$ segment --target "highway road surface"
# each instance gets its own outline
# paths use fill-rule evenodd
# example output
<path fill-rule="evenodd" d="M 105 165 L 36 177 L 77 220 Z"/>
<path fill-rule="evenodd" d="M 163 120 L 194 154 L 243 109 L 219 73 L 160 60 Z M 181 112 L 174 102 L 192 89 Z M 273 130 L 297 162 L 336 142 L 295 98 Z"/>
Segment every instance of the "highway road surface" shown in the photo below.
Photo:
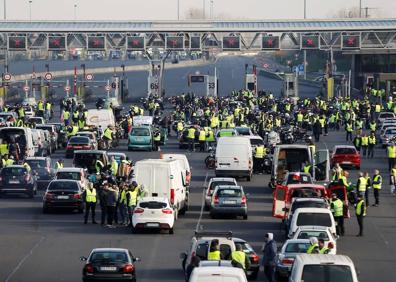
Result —
<path fill-rule="evenodd" d="M 65 212 L 49 214 L 42 214 L 42 192 L 32 200 L 22 197 L 4 197 L 0 199 L 0 249 L 2 254 L 0 258 L 0 281 L 81 281 L 81 272 L 83 264 L 78 257 L 88 254 L 95 247 L 121 247 L 130 249 L 134 255 L 142 259 L 137 265 L 138 282 L 183 281 L 183 275 L 179 254 L 187 249 L 200 215 L 202 199 L 202 188 L 207 178 L 213 176 L 213 172 L 206 169 L 204 163 L 205 153 L 190 153 L 183 150 L 179 150 L 175 138 L 171 138 L 168 144 L 161 149 L 165 152 L 186 153 L 192 167 L 191 209 L 176 222 L 174 235 L 152 233 L 140 234 L 132 234 L 130 229 L 125 227 L 110 229 L 95 225 L 84 225 L 82 215 Z M 394 244 L 396 237 L 396 197 L 390 196 L 388 182 L 389 174 L 385 171 L 387 166 L 384 149 L 377 148 L 373 160 L 362 159 L 362 170 L 371 174 L 375 168 L 379 168 L 384 178 L 380 207 L 369 207 L 365 223 L 365 236 L 361 238 L 355 237 L 358 229 L 353 210 L 351 210 L 352 218 L 346 221 L 346 235 L 338 240 L 338 253 L 351 256 L 360 274 L 359 282 L 382 282 L 394 281 L 394 267 L 396 263 L 396 249 Z M 284 234 L 281 230 L 280 221 L 271 216 L 272 200 L 271 191 L 267 186 L 270 175 L 255 175 L 251 182 L 240 181 L 250 195 L 248 199 L 249 219 L 210 219 L 206 211 L 203 215 L 201 225 L 206 230 L 231 230 L 235 235 L 248 241 L 259 253 L 263 242 L 265 232 L 273 232 L 279 244 L 284 240 Z M 345 144 L 344 133 L 330 132 L 329 136 L 323 137 L 317 146 L 330 149 L 336 144 Z M 157 158 L 160 152 L 127 152 L 125 142 L 115 150 L 126 152 L 133 161 L 148 158 Z M 64 157 L 64 151 L 59 150 L 52 157 L 53 161 Z M 356 182 L 356 171 L 352 171 L 350 178 Z M 265 281 L 261 272 L 257 281 Z M 97 211 L 97 219 L 100 215 L 99 205 Z M 70 165 L 71 161 L 67 160 L 65 165 Z"/>

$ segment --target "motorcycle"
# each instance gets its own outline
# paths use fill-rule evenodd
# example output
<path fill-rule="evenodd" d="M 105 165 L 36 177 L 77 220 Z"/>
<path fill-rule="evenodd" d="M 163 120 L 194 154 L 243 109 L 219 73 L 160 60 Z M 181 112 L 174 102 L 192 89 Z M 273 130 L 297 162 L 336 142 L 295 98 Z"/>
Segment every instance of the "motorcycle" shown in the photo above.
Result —
<path fill-rule="evenodd" d="M 205 159 L 205 164 L 208 169 L 214 169 L 215 167 L 215 150 L 211 148 L 209 148 L 209 154 Z"/>

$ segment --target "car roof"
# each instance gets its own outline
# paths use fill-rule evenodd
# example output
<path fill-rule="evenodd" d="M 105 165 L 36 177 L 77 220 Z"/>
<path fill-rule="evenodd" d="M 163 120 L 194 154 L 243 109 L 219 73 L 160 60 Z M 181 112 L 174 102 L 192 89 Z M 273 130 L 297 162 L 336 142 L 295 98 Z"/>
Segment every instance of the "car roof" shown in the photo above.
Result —
<path fill-rule="evenodd" d="M 26 161 L 31 160 L 45 160 L 49 158 L 50 157 L 26 157 L 25 161 L 26 159 Z"/>
<path fill-rule="evenodd" d="M 221 181 L 230 181 L 234 182 L 235 181 L 236 183 L 236 179 L 231 177 L 214 177 L 210 179 L 210 182 Z"/>
<path fill-rule="evenodd" d="M 79 181 L 75 180 L 67 179 L 54 179 L 50 182 L 52 183 L 53 182 L 68 182 L 77 183 L 78 185 Z"/>
<path fill-rule="evenodd" d="M 296 232 L 300 230 L 301 231 L 311 230 L 318 231 L 326 231 L 326 233 L 329 229 L 329 227 L 323 226 L 312 225 L 308 225 L 306 226 L 298 226 Z"/>
<path fill-rule="evenodd" d="M 164 197 L 144 197 L 140 199 L 139 202 L 143 202 L 154 201 L 168 203 L 168 199 Z"/>
<path fill-rule="evenodd" d="M 10 165 L 5 167 L 2 169 L 9 168 L 25 168 L 26 169 L 24 166 L 20 165 Z"/>
<path fill-rule="evenodd" d="M 120 156 L 118 155 L 122 156 L 126 156 L 126 154 L 121 152 L 107 152 L 108 155 L 113 156 Z"/>
<path fill-rule="evenodd" d="M 82 172 L 80 171 L 84 169 L 81 168 L 73 167 L 63 167 L 65 168 L 61 168 L 56 171 L 59 172 Z"/>
<path fill-rule="evenodd" d="M 311 188 L 320 189 L 324 189 L 326 188 L 322 185 L 315 184 L 309 183 L 305 183 L 307 184 L 289 184 L 288 187 L 289 189 L 294 188 L 294 189 L 303 188 Z"/>
<path fill-rule="evenodd" d="M 199 267 L 233 267 L 232 262 L 230 261 L 224 260 L 216 261 L 202 260 L 204 261 L 200 261 Z"/>
<path fill-rule="evenodd" d="M 351 148 L 355 149 L 355 146 L 349 145 L 336 145 L 335 147 L 334 145 L 334 150 L 338 149 L 339 148 Z"/>
<path fill-rule="evenodd" d="M 91 251 L 93 252 L 128 252 L 128 249 L 120 248 L 96 248 Z"/>
<path fill-rule="evenodd" d="M 233 267 L 211 266 L 213 267 L 195 267 L 194 269 L 191 277 L 202 274 L 203 275 L 223 275 L 221 274 L 227 275 L 228 278 L 230 274 L 231 275 L 234 274 L 239 275 L 243 275 L 245 278 L 245 273 L 243 269 L 234 267 Z"/>
<path fill-rule="evenodd" d="M 236 189 L 241 189 L 242 191 L 242 186 L 236 185 L 237 186 L 227 185 L 218 185 L 217 184 L 216 189 L 234 189 L 238 188 Z"/>
<path fill-rule="evenodd" d="M 324 202 L 325 204 L 326 200 L 322 198 L 295 198 L 293 201 L 293 203 L 298 202 Z"/>
<path fill-rule="evenodd" d="M 105 154 L 106 152 L 107 151 L 99 150 L 77 150 L 79 151 L 75 151 L 74 154 L 89 153 L 96 153 L 94 154 L 98 153 Z"/>
<path fill-rule="evenodd" d="M 263 140 L 263 138 L 259 136 L 255 135 L 245 135 L 245 138 L 252 139 Z"/>
<path fill-rule="evenodd" d="M 285 245 L 291 243 L 310 243 L 310 240 L 308 239 L 289 239 L 285 241 L 283 245 Z"/>
<path fill-rule="evenodd" d="M 308 254 L 299 254 L 296 256 L 295 263 L 295 265 L 297 260 L 298 261 L 303 264 L 313 265 L 322 264 L 335 264 L 348 265 L 352 265 L 353 261 L 347 256 L 343 255 L 315 254 L 316 255 Z"/>

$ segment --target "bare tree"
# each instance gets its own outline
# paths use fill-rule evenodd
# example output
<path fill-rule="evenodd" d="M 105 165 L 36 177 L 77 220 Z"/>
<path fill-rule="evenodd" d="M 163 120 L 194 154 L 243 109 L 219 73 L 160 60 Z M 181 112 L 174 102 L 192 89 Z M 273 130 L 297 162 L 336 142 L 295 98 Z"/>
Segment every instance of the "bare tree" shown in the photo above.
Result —
<path fill-rule="evenodd" d="M 340 9 L 334 13 L 329 14 L 328 18 L 359 18 L 360 14 L 359 7 L 349 7 L 351 8 L 344 9 Z M 365 17 L 374 18 L 378 18 L 382 17 L 382 13 L 377 8 L 371 7 L 362 7 L 362 9 L 361 14 L 363 18 Z"/>

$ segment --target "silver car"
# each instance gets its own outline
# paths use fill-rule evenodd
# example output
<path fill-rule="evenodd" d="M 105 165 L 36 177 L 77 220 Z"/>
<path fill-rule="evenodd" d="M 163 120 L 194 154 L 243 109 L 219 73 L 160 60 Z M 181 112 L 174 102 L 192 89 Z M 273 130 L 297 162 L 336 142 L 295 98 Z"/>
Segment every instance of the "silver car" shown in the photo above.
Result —
<path fill-rule="evenodd" d="M 306 253 L 309 247 L 310 247 L 310 243 L 309 239 L 288 239 L 283 245 L 281 249 L 278 253 L 275 259 L 276 275 L 279 278 L 286 278 L 289 276 L 296 256 L 301 253 Z"/>
<path fill-rule="evenodd" d="M 210 209 L 210 217 L 214 218 L 220 215 L 227 215 L 242 216 L 247 221 L 248 217 L 247 198 L 242 187 L 243 186 L 233 186 L 221 185 L 217 186 L 213 194 Z"/>
<path fill-rule="evenodd" d="M 396 137 L 396 127 L 390 127 L 386 128 L 383 134 L 381 134 L 380 138 L 380 142 L 384 148 L 389 145 L 393 142 L 394 137 Z"/>
<path fill-rule="evenodd" d="M 235 178 L 229 178 L 231 177 L 226 178 L 218 177 L 214 177 L 212 178 L 211 178 L 205 192 L 205 210 L 207 210 L 207 212 L 210 208 L 213 192 L 217 186 L 222 185 L 237 186 L 237 182 Z"/>

